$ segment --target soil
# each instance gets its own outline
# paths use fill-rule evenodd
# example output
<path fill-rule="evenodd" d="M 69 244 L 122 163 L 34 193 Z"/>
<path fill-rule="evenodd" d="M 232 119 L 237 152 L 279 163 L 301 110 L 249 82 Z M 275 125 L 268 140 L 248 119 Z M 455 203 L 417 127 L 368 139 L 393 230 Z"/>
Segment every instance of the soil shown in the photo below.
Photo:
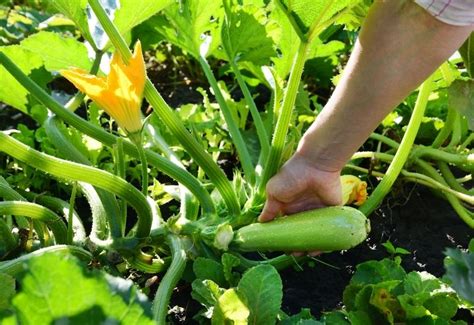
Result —
<path fill-rule="evenodd" d="M 448 202 L 425 188 L 415 185 L 407 185 L 398 193 L 393 193 L 377 211 L 370 216 L 372 229 L 367 241 L 355 248 L 343 253 L 333 253 L 320 255 L 319 259 L 333 267 L 318 262 L 314 267 L 303 266 L 301 270 L 289 269 L 281 273 L 284 287 L 283 310 L 290 314 L 298 313 L 301 308 L 310 308 L 313 314 L 318 317 L 325 311 L 329 311 L 341 306 L 342 294 L 345 287 L 349 282 L 357 264 L 372 259 L 381 259 L 389 255 L 381 244 L 389 240 L 397 247 L 403 247 L 412 253 L 403 257 L 402 266 L 408 271 L 426 271 L 438 277 L 442 276 L 445 272 L 443 267 L 444 251 L 446 247 L 461 247 L 466 248 L 474 233 L 457 215 L 451 207 Z M 474 317 L 464 314 L 463 319 L 474 324 Z"/>

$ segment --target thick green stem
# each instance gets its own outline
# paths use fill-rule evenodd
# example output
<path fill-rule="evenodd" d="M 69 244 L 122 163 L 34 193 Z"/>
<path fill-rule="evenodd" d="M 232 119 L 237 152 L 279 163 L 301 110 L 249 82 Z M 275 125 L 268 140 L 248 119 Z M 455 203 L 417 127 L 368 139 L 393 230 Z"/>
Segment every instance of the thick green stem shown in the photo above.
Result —
<path fill-rule="evenodd" d="M 234 60 L 230 59 L 230 64 L 233 72 L 236 77 L 252 116 L 258 136 L 261 149 L 261 159 L 266 160 L 268 156 L 270 148 L 270 142 L 264 125 L 254 100 L 241 73 L 239 68 Z"/>
<path fill-rule="evenodd" d="M 447 163 L 451 163 L 457 165 L 465 165 L 474 167 L 474 159 L 470 158 L 469 154 L 456 154 L 447 152 L 443 150 L 419 145 L 414 148 L 412 152 L 412 159 L 421 158 L 426 158 L 424 157 L 430 158 L 437 161 L 442 161 Z"/>
<path fill-rule="evenodd" d="M 56 158 L 37 151 L 25 145 L 0 131 L 0 150 L 10 155 L 15 158 L 52 175 L 74 181 L 86 182 L 98 187 L 116 194 L 128 201 L 138 213 L 137 237 L 142 238 L 149 236 L 152 218 L 150 208 L 146 199 L 138 190 L 124 180 L 107 172 L 88 166 Z"/>
<path fill-rule="evenodd" d="M 400 144 L 396 141 L 390 138 L 380 134 L 376 133 L 372 133 L 370 136 L 370 138 L 381 142 L 397 150 Z"/>
<path fill-rule="evenodd" d="M 40 87 L 20 70 L 4 53 L 0 52 L 0 62 L 12 76 L 35 97 L 35 98 L 59 117 L 80 131 L 109 146 L 113 146 L 116 142 L 117 137 L 86 121 L 63 107 L 50 96 Z M 148 160 L 151 164 L 163 172 L 184 185 L 196 196 L 203 206 L 214 205 L 209 193 L 204 189 L 202 184 L 193 176 L 185 170 L 178 168 L 168 160 L 161 156 L 148 150 L 146 152 Z M 124 142 L 124 151 L 131 156 L 138 157 L 138 153 L 134 145 L 129 142 Z M 235 196 L 229 183 L 222 171 L 223 179 L 227 183 L 230 193 Z M 151 82 L 147 81 L 148 87 L 152 87 Z M 216 163 L 210 158 L 212 165 Z M 238 207 L 237 201 L 235 200 L 237 207 Z"/>
<path fill-rule="evenodd" d="M 465 189 L 456 179 L 454 175 L 446 162 L 438 161 L 438 167 L 446 182 L 450 187 L 457 191 L 465 194 L 469 194 L 468 190 Z M 474 201 L 474 196 L 473 199 Z"/>
<path fill-rule="evenodd" d="M 461 204 L 460 200 L 453 195 L 449 193 L 445 193 L 445 197 L 459 216 L 469 227 L 474 228 L 474 214 L 468 210 Z M 443 178 L 431 165 L 427 163 L 420 159 L 416 159 L 415 163 L 423 172 L 442 184 L 447 185 L 446 181 Z"/>
<path fill-rule="evenodd" d="M 85 229 L 79 216 L 77 212 L 72 209 L 70 205 L 66 202 L 58 198 L 41 194 L 37 194 L 30 191 L 22 191 L 21 195 L 30 201 L 40 204 L 50 209 L 59 215 L 63 215 L 64 219 L 72 212 L 73 218 L 72 225 L 74 234 L 73 241 L 78 245 L 83 243 L 86 237 Z"/>
<path fill-rule="evenodd" d="M 146 196 L 148 195 L 148 164 L 145 152 L 143 146 L 143 137 L 141 132 L 138 134 L 134 134 L 129 136 L 131 140 L 135 145 L 139 154 L 139 157 L 141 165 L 142 183 L 141 181 L 142 189 L 142 194 Z"/>
<path fill-rule="evenodd" d="M 70 244 L 69 245 L 73 243 L 73 238 L 74 234 L 73 229 L 74 209 L 76 199 L 77 189 L 77 184 L 78 183 L 74 182 L 71 193 L 69 204 L 70 208 L 68 212 L 68 217 L 67 238 L 67 244 Z"/>
<path fill-rule="evenodd" d="M 92 208 L 93 227 L 92 228 L 91 238 L 102 237 L 110 231 L 113 238 L 118 238 L 123 236 L 122 226 L 126 223 L 119 218 L 118 204 L 115 196 L 108 192 L 101 189 L 96 189 L 88 183 L 83 182 L 79 182 L 80 189 L 87 197 Z M 61 122 L 57 116 L 51 116 L 45 121 L 46 133 L 51 141 L 62 155 L 70 160 L 84 165 L 91 166 L 91 162 L 72 143 L 61 130 Z"/>
<path fill-rule="evenodd" d="M 241 133 L 233 116 L 229 108 L 217 83 L 217 81 L 207 61 L 204 57 L 200 56 L 198 59 L 201 66 L 213 91 L 221 110 L 233 141 L 240 159 L 240 162 L 244 171 L 245 175 L 251 183 L 255 183 L 255 173 L 251 158 Z"/>
<path fill-rule="evenodd" d="M 28 202 L 20 201 L 4 201 L 0 203 L 0 215 L 20 215 L 44 222 L 52 231 L 54 235 L 56 243 L 61 244 L 65 244 L 67 241 L 67 230 L 66 226 L 59 216 L 52 211 L 40 205 Z"/>
<path fill-rule="evenodd" d="M 284 96 L 283 102 L 276 125 L 268 158 L 265 163 L 264 170 L 261 182 L 259 185 L 259 195 L 263 195 L 267 181 L 276 173 L 276 171 L 280 168 L 285 141 L 292 115 L 295 101 L 296 99 L 300 82 L 306 60 L 309 44 L 305 42 L 301 42 L 295 58 L 293 64 L 288 83 Z"/>
<path fill-rule="evenodd" d="M 415 106 L 405 134 L 394 158 L 392 162 L 388 168 L 385 176 L 367 200 L 359 209 L 366 215 L 368 215 L 374 211 L 388 193 L 403 167 L 409 155 L 424 114 L 433 85 L 433 77 L 431 76 L 422 84 Z"/>
<path fill-rule="evenodd" d="M 114 147 L 114 163 L 116 170 L 116 175 L 124 180 L 126 174 L 125 157 L 123 147 L 123 138 L 118 138 L 115 146 Z M 122 233 L 125 233 L 126 222 L 127 218 L 127 204 L 125 200 L 120 200 L 120 211 L 122 223 Z"/>
<path fill-rule="evenodd" d="M 169 234 L 167 237 L 169 246 L 172 254 L 172 261 L 170 266 L 160 283 L 153 302 L 152 309 L 154 321 L 159 325 L 166 325 L 166 318 L 168 311 L 168 307 L 172 292 L 183 273 L 186 265 L 186 252 L 182 240 L 174 234 Z"/>
<path fill-rule="evenodd" d="M 28 254 L 19 257 L 13 260 L 6 261 L 4 262 L 0 262 L 0 273 L 5 273 L 9 275 L 14 277 L 25 271 L 24 270 L 24 265 L 32 258 L 40 256 L 51 253 L 66 255 L 72 254 L 82 260 L 89 261 L 92 259 L 92 254 L 85 250 L 77 246 L 59 245 L 54 246 L 48 247 L 40 249 Z"/>
<path fill-rule="evenodd" d="M 216 163 L 184 126 L 182 122 L 174 112 L 167 104 L 148 78 L 145 84 L 144 96 L 157 112 L 158 115 L 164 123 L 176 137 L 191 156 L 196 162 L 206 173 L 221 194 L 231 214 L 238 215 L 240 212 L 240 206 L 232 187 L 224 172 L 220 169 Z M 132 56 L 127 44 L 102 7 L 98 0 L 89 0 L 89 4 L 96 15 L 106 33 L 124 61 L 127 62 Z M 173 170 L 178 174 L 176 166 L 173 165 Z"/>

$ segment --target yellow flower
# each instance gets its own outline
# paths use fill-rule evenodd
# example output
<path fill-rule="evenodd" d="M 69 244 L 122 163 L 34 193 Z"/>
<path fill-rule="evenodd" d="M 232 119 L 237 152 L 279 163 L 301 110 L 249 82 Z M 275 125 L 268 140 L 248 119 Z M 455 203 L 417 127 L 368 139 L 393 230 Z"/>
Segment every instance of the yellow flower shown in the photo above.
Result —
<path fill-rule="evenodd" d="M 140 41 L 135 44 L 134 53 L 126 65 L 118 52 L 114 53 L 110 65 L 110 74 L 106 77 L 100 77 L 88 74 L 85 70 L 74 68 L 67 70 L 61 70 L 60 73 L 71 82 L 82 92 L 88 96 L 100 106 L 106 113 L 110 115 L 127 134 L 137 133 L 142 127 L 142 117 L 140 108 L 143 97 L 143 93 L 146 77 L 145 65 L 142 53 Z"/>
<path fill-rule="evenodd" d="M 368 195 L 367 192 L 367 183 L 364 181 L 362 181 L 357 177 L 353 175 L 342 175 L 340 178 L 342 187 L 343 205 L 347 205 L 352 204 L 359 206 L 363 204 L 366 200 Z"/>

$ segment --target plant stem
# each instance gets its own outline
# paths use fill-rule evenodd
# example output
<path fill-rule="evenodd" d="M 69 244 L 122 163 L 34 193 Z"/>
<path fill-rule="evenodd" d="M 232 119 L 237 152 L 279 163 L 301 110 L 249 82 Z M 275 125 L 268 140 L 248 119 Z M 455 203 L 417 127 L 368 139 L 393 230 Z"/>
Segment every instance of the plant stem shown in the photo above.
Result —
<path fill-rule="evenodd" d="M 237 125 L 218 85 L 214 75 L 207 61 L 204 57 L 200 56 L 198 59 L 201 66 L 214 93 L 216 99 L 220 107 L 231 136 L 239 156 L 244 173 L 248 180 L 253 184 L 255 181 L 255 173 L 251 158 L 241 133 Z"/>
<path fill-rule="evenodd" d="M 74 182 L 72 188 L 71 196 L 70 197 L 69 204 L 70 208 L 68 212 L 68 217 L 67 238 L 67 244 L 70 244 L 69 245 L 73 243 L 73 238 L 74 234 L 73 229 L 73 225 L 74 209 L 76 198 L 77 188 L 77 184 L 78 183 Z"/>
<path fill-rule="evenodd" d="M 402 140 L 395 156 L 392 162 L 388 168 L 385 176 L 372 193 L 367 200 L 359 209 L 361 211 L 366 215 L 368 215 L 374 211 L 388 193 L 403 167 L 407 159 L 413 144 L 424 114 L 433 85 L 433 76 L 430 76 L 422 85 L 410 120 L 405 134 Z"/>
<path fill-rule="evenodd" d="M 0 62 L 12 76 L 35 97 L 35 98 L 59 117 L 80 131 L 90 136 L 100 142 L 108 146 L 113 146 L 116 142 L 117 137 L 88 122 L 66 109 L 57 102 L 18 68 L 4 53 L 0 52 Z M 214 204 L 209 194 L 203 187 L 202 183 L 185 170 L 178 168 L 168 160 L 161 156 L 153 152 L 147 150 L 146 153 L 149 162 L 158 169 L 172 178 L 183 184 L 198 198 L 204 209 L 207 207 L 210 210 L 214 209 Z M 129 155 L 137 157 L 138 153 L 134 145 L 128 142 L 124 142 L 124 151 Z M 225 179 L 228 184 L 229 190 L 234 196 L 230 183 Z M 148 80 L 149 87 L 153 87 Z M 216 163 L 210 159 L 213 164 Z"/>
<path fill-rule="evenodd" d="M 116 175 L 124 180 L 126 175 L 125 157 L 123 147 L 123 138 L 119 137 L 114 147 L 114 164 L 116 168 Z M 127 202 L 124 200 L 120 200 L 120 211 L 122 223 L 122 233 L 125 233 L 126 222 L 127 218 Z"/>
<path fill-rule="evenodd" d="M 151 81 L 147 78 L 145 85 L 144 95 L 147 100 L 158 113 L 158 115 L 164 123 L 176 137 L 191 156 L 206 173 L 220 193 L 228 208 L 230 214 L 237 215 L 240 213 L 240 206 L 232 187 L 224 172 L 219 167 L 210 156 L 184 126 L 182 122 L 171 108 L 167 104 L 153 85 Z M 120 54 L 125 63 L 131 58 L 131 53 L 126 42 L 108 16 L 98 0 L 89 0 L 90 5 L 115 48 Z M 175 170 L 177 166 L 173 166 Z"/>
<path fill-rule="evenodd" d="M 33 203 L 21 201 L 4 201 L 0 203 L 0 215 L 20 215 L 44 222 L 52 231 L 54 235 L 56 243 L 61 244 L 65 244 L 67 241 L 67 230 L 66 226 L 59 216 L 52 211 L 40 205 Z"/>
<path fill-rule="evenodd" d="M 130 134 L 129 137 L 131 140 L 135 145 L 139 154 L 139 157 L 141 164 L 142 183 L 141 181 L 142 188 L 142 194 L 145 196 L 149 195 L 148 194 L 148 165 L 146 156 L 144 151 L 143 144 L 143 139 L 142 132 L 135 134 Z"/>
<path fill-rule="evenodd" d="M 459 216 L 469 227 L 474 228 L 474 214 L 462 206 L 459 199 L 454 196 L 454 195 L 449 193 L 445 193 L 445 197 Z M 416 159 L 415 163 L 423 172 L 442 184 L 447 185 L 446 182 L 440 174 L 429 164 L 420 159 Z"/>
<path fill-rule="evenodd" d="M 248 106 L 253 119 L 259 140 L 260 145 L 261 149 L 261 158 L 264 162 L 267 159 L 270 148 L 269 139 L 264 125 L 254 100 L 240 71 L 235 61 L 231 58 L 230 63 L 233 72 L 236 77 L 243 94 Z"/>
<path fill-rule="evenodd" d="M 265 162 L 263 175 L 259 187 L 258 192 L 261 197 L 263 195 L 267 181 L 276 173 L 276 171 L 280 168 L 285 141 L 289 126 L 301 78 L 306 60 L 309 44 L 305 42 L 301 42 L 295 58 L 293 64 L 288 83 L 284 96 L 283 102 L 276 125 L 268 158 Z"/>
<path fill-rule="evenodd" d="M 93 241 L 96 236 L 108 234 L 109 230 L 113 238 L 118 238 L 123 236 L 122 226 L 124 223 L 119 217 L 118 205 L 115 196 L 108 192 L 101 189 L 97 189 L 85 182 L 79 182 L 78 184 L 82 193 L 86 196 L 91 206 L 93 223 L 92 228 L 91 237 Z M 60 129 L 61 122 L 57 116 L 49 116 L 44 124 L 47 136 L 62 155 L 70 160 L 84 165 L 91 166 L 91 162 L 73 144 Z"/>
<path fill-rule="evenodd" d="M 150 208 L 146 199 L 138 190 L 124 180 L 103 170 L 60 159 L 40 152 L 33 149 L 16 140 L 0 131 L 0 150 L 21 161 L 41 170 L 56 176 L 70 180 L 86 182 L 116 194 L 128 201 L 134 207 L 138 215 L 137 238 L 143 238 L 149 236 L 152 218 Z"/>
<path fill-rule="evenodd" d="M 370 136 L 370 138 L 381 142 L 397 150 L 400 144 L 396 141 L 386 136 L 376 133 L 372 133 Z"/>
<path fill-rule="evenodd" d="M 468 190 L 467 190 L 459 183 L 458 182 L 453 174 L 450 169 L 447 163 L 442 161 L 438 161 L 438 167 L 446 182 L 450 187 L 457 191 L 465 194 L 469 194 Z M 470 203 L 473 204 L 474 206 L 474 203 Z M 474 201 L 474 196 L 473 199 Z"/>
<path fill-rule="evenodd" d="M 441 161 L 458 165 L 463 165 L 474 166 L 474 162 L 470 158 L 468 154 L 462 155 L 464 154 L 456 154 L 447 152 L 441 149 L 437 149 L 435 148 L 419 145 L 413 149 L 412 154 L 413 159 L 426 157 L 430 158 L 434 160 Z"/>
<path fill-rule="evenodd" d="M 186 258 L 187 260 L 185 249 L 181 239 L 176 234 L 169 234 L 167 237 L 169 246 L 172 254 L 172 262 L 166 273 L 162 279 L 155 296 L 152 307 L 153 319 L 158 325 L 165 325 L 169 302 L 172 292 L 183 273 L 186 265 Z"/>

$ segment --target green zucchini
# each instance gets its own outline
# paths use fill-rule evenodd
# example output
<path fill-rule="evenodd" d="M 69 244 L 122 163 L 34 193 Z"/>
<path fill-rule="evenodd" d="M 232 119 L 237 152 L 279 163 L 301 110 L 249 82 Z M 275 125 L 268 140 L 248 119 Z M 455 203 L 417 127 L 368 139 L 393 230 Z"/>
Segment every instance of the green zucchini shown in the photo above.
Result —
<path fill-rule="evenodd" d="M 370 230 L 370 223 L 363 213 L 356 209 L 345 206 L 334 206 L 302 212 L 289 216 L 282 217 L 266 223 L 255 223 L 241 228 L 235 232 L 231 247 L 239 251 L 320 251 L 324 252 L 344 250 L 352 248 L 365 240 Z"/>

